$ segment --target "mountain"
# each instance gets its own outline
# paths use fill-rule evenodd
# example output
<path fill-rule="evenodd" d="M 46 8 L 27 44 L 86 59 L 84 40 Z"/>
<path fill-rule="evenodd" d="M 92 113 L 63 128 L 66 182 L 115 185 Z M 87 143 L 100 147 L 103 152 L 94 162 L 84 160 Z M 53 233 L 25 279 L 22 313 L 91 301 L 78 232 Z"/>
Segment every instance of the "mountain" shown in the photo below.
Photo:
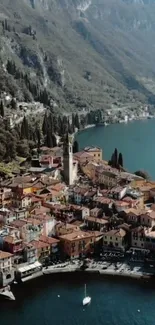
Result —
<path fill-rule="evenodd" d="M 78 110 L 90 108 L 105 108 L 111 104 L 119 106 L 125 104 L 155 103 L 155 47 L 154 43 L 155 35 L 155 0 L 13 0 L 1 0 L 0 5 L 0 84 L 1 90 L 9 91 L 21 100 L 38 100 L 49 104 L 49 98 L 55 110 Z"/>

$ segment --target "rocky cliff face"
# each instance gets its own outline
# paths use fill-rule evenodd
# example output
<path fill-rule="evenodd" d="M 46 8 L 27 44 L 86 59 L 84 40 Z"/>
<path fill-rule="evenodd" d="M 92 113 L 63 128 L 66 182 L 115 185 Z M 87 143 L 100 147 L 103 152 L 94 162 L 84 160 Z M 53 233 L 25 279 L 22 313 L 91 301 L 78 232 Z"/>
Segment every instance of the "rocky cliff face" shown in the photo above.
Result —
<path fill-rule="evenodd" d="M 14 95 L 27 100 L 37 99 L 48 103 L 53 100 L 58 104 L 54 107 L 65 110 L 95 108 L 104 108 L 108 104 L 138 103 L 145 102 L 154 103 L 154 89 L 155 69 L 154 65 L 155 49 L 152 41 L 155 36 L 155 0 L 49 0 L 13 0 L 1 0 L 0 7 L 0 46 L 1 78 L 0 85 L 3 90 L 11 91 Z"/>

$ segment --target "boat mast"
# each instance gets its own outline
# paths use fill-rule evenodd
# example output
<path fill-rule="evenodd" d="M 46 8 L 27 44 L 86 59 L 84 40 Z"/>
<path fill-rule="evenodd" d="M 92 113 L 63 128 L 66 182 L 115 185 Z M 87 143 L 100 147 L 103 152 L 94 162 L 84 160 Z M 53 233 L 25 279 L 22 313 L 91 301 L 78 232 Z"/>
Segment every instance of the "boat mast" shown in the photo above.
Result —
<path fill-rule="evenodd" d="M 85 285 L 85 298 L 86 296 L 86 283 Z"/>

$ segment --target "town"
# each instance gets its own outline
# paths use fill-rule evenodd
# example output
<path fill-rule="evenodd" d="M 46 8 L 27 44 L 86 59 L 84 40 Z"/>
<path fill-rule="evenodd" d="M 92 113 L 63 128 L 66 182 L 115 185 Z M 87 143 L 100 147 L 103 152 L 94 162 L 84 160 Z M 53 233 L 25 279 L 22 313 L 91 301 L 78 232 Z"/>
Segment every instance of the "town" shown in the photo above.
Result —
<path fill-rule="evenodd" d="M 12 177 L 1 177 L 0 187 L 0 293 L 12 298 L 8 293 L 13 282 L 19 283 L 33 278 L 61 270 L 94 269 L 98 267 L 103 273 L 109 272 L 125 272 L 121 265 L 145 265 L 150 269 L 155 265 L 155 182 L 127 172 L 125 170 L 111 167 L 104 159 L 104 153 L 101 148 L 93 146 L 85 148 L 81 151 L 73 153 L 73 144 L 74 140 L 72 135 L 67 134 L 63 141 L 53 148 L 41 147 L 39 152 L 34 150 L 30 167 L 26 171 Z M 110 269 L 110 265 L 114 267 Z"/>

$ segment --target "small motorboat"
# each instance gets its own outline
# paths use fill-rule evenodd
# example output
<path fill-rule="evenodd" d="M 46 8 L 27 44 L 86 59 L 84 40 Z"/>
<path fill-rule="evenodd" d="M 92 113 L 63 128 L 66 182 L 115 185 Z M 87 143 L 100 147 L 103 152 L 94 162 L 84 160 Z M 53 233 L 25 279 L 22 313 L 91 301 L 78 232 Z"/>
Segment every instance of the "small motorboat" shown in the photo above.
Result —
<path fill-rule="evenodd" d="M 83 300 L 83 306 L 85 306 L 89 304 L 90 304 L 91 300 L 91 297 L 89 296 L 87 296 L 86 291 L 86 283 L 85 286 L 85 296 Z"/>

